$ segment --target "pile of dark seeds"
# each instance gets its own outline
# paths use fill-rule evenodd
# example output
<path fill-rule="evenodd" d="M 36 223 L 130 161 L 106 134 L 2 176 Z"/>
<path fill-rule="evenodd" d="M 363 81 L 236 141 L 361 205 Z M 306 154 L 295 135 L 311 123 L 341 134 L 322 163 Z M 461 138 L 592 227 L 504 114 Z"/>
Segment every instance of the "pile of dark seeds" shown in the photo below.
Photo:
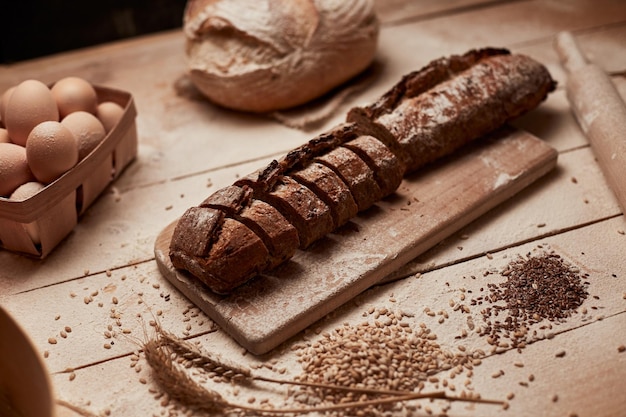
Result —
<path fill-rule="evenodd" d="M 489 343 L 500 348 L 523 348 L 529 340 L 537 339 L 537 330 L 530 331 L 531 326 L 547 319 L 548 324 L 544 324 L 540 329 L 551 329 L 553 324 L 561 323 L 577 311 L 589 294 L 586 289 L 589 284 L 585 279 L 587 275 L 581 275 L 579 269 L 569 264 L 557 254 L 551 252 L 533 256 L 519 257 L 511 262 L 499 273 L 508 279 L 500 284 L 488 284 L 489 295 L 472 300 L 472 305 L 479 305 L 486 301 L 490 306 L 480 310 L 485 324 L 482 329 L 481 334 L 488 337 Z"/>

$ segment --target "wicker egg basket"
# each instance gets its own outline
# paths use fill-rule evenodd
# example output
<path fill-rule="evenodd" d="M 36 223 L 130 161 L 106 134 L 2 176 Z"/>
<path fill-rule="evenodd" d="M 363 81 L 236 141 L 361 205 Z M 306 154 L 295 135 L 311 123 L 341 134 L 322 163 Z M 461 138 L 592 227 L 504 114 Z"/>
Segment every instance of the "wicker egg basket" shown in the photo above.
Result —
<path fill-rule="evenodd" d="M 136 156 L 138 144 L 135 119 L 137 114 L 132 95 L 123 91 L 94 85 L 97 93 L 99 102 L 112 101 L 122 106 L 124 111 L 121 119 L 96 148 L 73 168 L 30 198 L 22 201 L 13 201 L 0 197 L 0 248 L 43 259 L 74 229 L 80 217 L 110 183 L 116 179 Z M 27 230 L 27 225 L 38 229 L 40 243 L 34 242 Z"/>

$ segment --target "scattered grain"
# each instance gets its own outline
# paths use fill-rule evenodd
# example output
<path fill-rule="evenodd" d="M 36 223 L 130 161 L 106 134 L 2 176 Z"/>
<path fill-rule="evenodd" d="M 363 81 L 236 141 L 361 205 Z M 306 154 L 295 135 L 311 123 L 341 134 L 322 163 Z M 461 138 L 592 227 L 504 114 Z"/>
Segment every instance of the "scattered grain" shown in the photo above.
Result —
<path fill-rule="evenodd" d="M 491 377 L 495 379 L 496 378 L 498 378 L 504 375 L 504 371 L 502 370 L 500 370 L 496 372 L 491 375 Z"/>
<path fill-rule="evenodd" d="M 558 351 L 555 355 L 555 357 L 560 358 L 564 357 L 566 355 L 566 351 L 565 350 L 562 350 Z"/>
<path fill-rule="evenodd" d="M 57 344 L 57 339 L 53 337 L 49 337 L 51 338 L 48 338 L 48 343 L 51 344 Z"/>
<path fill-rule="evenodd" d="M 456 386 L 450 382 L 454 377 L 473 367 L 474 353 L 463 347 L 454 352 L 445 351 L 436 341 L 438 336 L 423 322 L 414 327 L 402 321 L 405 315 L 382 308 L 374 309 L 370 307 L 366 312 L 371 319 L 356 325 L 345 323 L 331 332 L 322 332 L 316 340 L 309 344 L 301 344 L 298 348 L 297 357 L 302 366 L 302 373 L 295 377 L 296 381 L 308 383 L 333 383 L 345 386 L 410 391 L 418 391 L 425 388 L 427 384 L 446 387 L 450 391 L 456 391 Z M 347 401 L 346 397 L 337 395 L 331 390 L 307 387 L 299 389 L 292 397 L 295 401 L 307 404 L 334 403 Z M 382 411 L 391 412 L 403 406 L 396 405 L 383 408 L 374 407 L 370 410 L 361 410 L 363 416 L 378 416 Z M 426 306 L 424 313 L 429 316 L 439 316 L 444 319 L 447 313 L 443 310 L 436 313 Z M 364 400 L 374 398 L 367 394 L 360 394 L 354 397 L 347 396 L 352 400 Z M 447 378 L 441 373 L 448 372 Z M 378 315 L 378 319 L 374 319 L 374 313 Z"/>
<path fill-rule="evenodd" d="M 621 344 L 623 345 L 618 346 L 617 350 L 621 353 L 626 351 L 626 345 Z"/>

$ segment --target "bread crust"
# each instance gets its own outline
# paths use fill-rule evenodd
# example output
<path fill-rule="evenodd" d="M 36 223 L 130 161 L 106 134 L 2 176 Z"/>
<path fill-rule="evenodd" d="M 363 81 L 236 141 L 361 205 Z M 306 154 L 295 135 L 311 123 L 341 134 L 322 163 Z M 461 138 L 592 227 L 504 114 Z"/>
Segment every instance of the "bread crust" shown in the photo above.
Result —
<path fill-rule="evenodd" d="M 329 92 L 364 71 L 374 60 L 378 48 L 379 25 L 373 0 L 189 0 L 183 14 L 183 29 L 189 78 L 199 91 L 214 103 L 236 110 L 260 113 L 281 110 L 304 104 Z"/>

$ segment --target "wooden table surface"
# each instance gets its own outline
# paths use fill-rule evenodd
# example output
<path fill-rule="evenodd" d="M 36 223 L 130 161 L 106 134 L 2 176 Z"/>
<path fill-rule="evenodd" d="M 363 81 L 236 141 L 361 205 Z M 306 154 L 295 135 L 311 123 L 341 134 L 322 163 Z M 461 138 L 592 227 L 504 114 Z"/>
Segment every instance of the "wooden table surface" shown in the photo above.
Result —
<path fill-rule="evenodd" d="M 43 261 L 0 250 L 0 303 L 19 322 L 41 354 L 58 399 L 77 408 L 58 405 L 58 415 L 162 416 L 184 414 L 185 407 L 162 394 L 140 352 L 141 344 L 155 333 L 150 321 L 157 320 L 164 329 L 262 373 L 292 378 L 302 373 L 297 350 L 342 326 L 358 326 L 372 309 L 389 308 L 410 312 L 410 323 L 428 325 L 443 348 L 456 351 L 467 316 L 453 311 L 448 302 L 503 278 L 490 272 L 501 268 L 517 256 L 536 251 L 539 246 L 550 248 L 587 274 L 589 297 L 574 315 L 552 328 L 550 337 L 540 338 L 523 349 L 492 353 L 485 338 L 475 335 L 463 341 L 465 346 L 486 351 L 480 365 L 456 385 L 471 377 L 471 389 L 485 398 L 509 401 L 509 406 L 455 403 L 448 409 L 438 402 L 431 406 L 435 414 L 442 408 L 448 415 L 575 416 L 618 416 L 626 411 L 626 354 L 618 348 L 626 344 L 626 221 L 569 106 L 564 89 L 566 76 L 553 47 L 554 36 L 562 30 L 573 31 L 585 53 L 610 74 L 617 88 L 626 97 L 626 5 L 622 0 L 436 1 L 381 0 L 377 3 L 382 24 L 378 58 L 383 67 L 380 76 L 364 91 L 353 96 L 324 123 L 306 131 L 289 128 L 268 117 L 247 115 L 221 109 L 188 93 L 182 32 L 177 30 L 0 67 L 0 92 L 30 77 L 49 83 L 69 75 L 81 76 L 94 83 L 131 91 L 138 109 L 139 156 L 86 213 L 72 233 Z M 418 257 L 396 274 L 407 277 L 373 287 L 266 355 L 256 356 L 247 353 L 162 277 L 154 258 L 154 242 L 162 229 L 211 193 L 342 121 L 350 107 L 371 102 L 403 75 L 439 57 L 483 46 L 505 47 L 544 62 L 560 86 L 540 108 L 514 122 L 558 150 L 557 169 Z M 277 408 L 284 401 L 286 388 L 268 390 L 261 384 L 237 395 L 231 384 L 218 385 L 216 389 L 242 403 L 266 396 Z M 426 308 L 449 311 L 447 320 L 429 316 Z M 425 401 L 416 415 L 427 414 Z M 431 388 L 447 389 L 431 381 Z M 478 310 L 467 313 L 481 318 Z"/>

